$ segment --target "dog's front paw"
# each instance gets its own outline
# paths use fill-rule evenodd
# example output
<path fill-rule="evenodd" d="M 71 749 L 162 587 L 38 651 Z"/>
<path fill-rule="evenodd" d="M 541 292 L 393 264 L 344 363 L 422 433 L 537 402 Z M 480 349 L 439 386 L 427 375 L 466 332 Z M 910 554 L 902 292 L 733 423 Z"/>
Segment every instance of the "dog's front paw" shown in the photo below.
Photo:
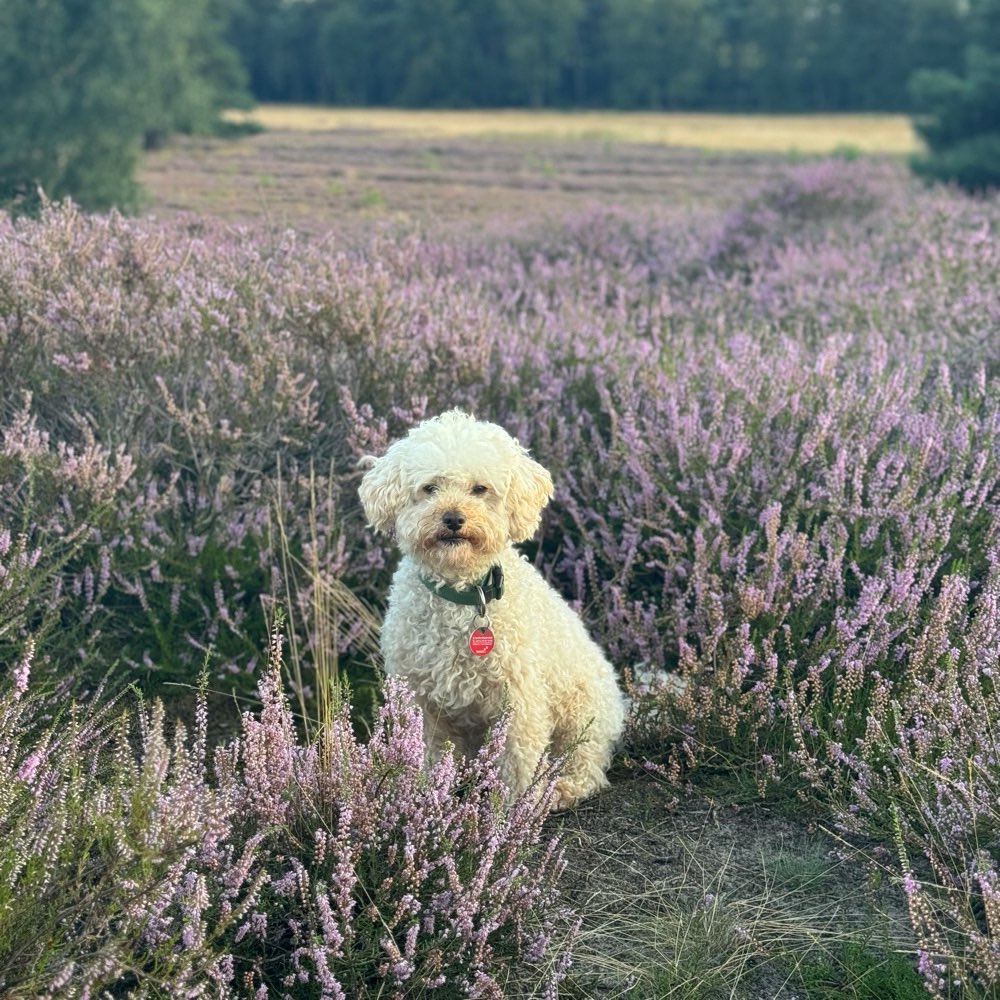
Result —
<path fill-rule="evenodd" d="M 557 781 L 554 791 L 552 800 L 551 811 L 559 811 L 571 808 L 587 796 L 576 784 L 564 781 Z"/>
<path fill-rule="evenodd" d="M 582 781 L 580 775 L 565 776 L 557 780 L 554 790 L 551 809 L 557 811 L 571 808 L 602 790 L 609 787 L 609 783 L 603 771 L 599 771 L 593 778 L 586 777 Z"/>

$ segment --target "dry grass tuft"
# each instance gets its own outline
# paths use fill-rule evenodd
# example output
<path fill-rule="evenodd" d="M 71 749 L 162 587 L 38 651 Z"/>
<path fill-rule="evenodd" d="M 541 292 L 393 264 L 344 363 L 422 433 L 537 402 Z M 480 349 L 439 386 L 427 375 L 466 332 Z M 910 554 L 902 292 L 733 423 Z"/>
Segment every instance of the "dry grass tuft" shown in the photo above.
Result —
<path fill-rule="evenodd" d="M 624 781 L 571 816 L 557 819 L 567 845 L 566 883 L 584 922 L 574 950 L 574 976 L 579 995 L 607 1000 L 625 996 L 654 1000 L 722 1000 L 726 998 L 789 1000 L 796 995 L 800 970 L 819 962 L 836 965 L 846 947 L 859 944 L 879 951 L 912 948 L 899 892 L 884 886 L 877 890 L 866 884 L 867 866 L 843 850 L 843 843 L 825 834 L 756 809 L 720 808 L 693 800 L 668 813 L 662 792 L 641 781 Z"/>
<path fill-rule="evenodd" d="M 320 132 L 361 129 L 428 138 L 497 137 L 543 139 L 593 139 L 698 148 L 706 150 L 822 154 L 849 147 L 863 153 L 906 155 L 921 146 L 907 116 L 896 114 L 818 114 L 786 115 L 662 112 L 487 110 L 406 110 L 387 108 L 348 108 L 266 104 L 249 113 L 233 112 L 234 121 L 253 120 L 268 129 Z"/>

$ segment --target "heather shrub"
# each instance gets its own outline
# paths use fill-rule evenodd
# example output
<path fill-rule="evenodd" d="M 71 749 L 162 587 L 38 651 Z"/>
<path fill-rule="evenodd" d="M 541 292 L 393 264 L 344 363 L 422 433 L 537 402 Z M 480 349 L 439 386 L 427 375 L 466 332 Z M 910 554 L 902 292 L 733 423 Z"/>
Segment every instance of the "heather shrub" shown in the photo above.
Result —
<path fill-rule="evenodd" d="M 120 703 L 60 711 L 55 701 L 39 701 L 29 692 L 30 647 L 0 699 L 0 802 L 0 986 L 7 997 L 86 995 L 114 985 L 126 991 L 142 979 L 151 995 L 171 979 L 164 969 L 175 963 L 172 939 L 156 948 L 143 943 L 144 922 L 141 910 L 164 885 L 193 865 L 199 838 L 206 847 L 218 836 L 228 814 L 225 805 L 212 806 L 192 781 L 166 775 L 169 752 L 162 733 L 162 708 L 145 719 L 142 749 L 134 754 L 130 742 L 131 724 Z M 190 962 L 192 971 L 204 976 L 210 956 L 203 951 Z M 186 759 L 187 752 L 179 743 L 175 754 Z M 233 882 L 234 899 L 243 887 Z M 187 965 L 190 955 L 176 960 Z"/>
<path fill-rule="evenodd" d="M 112 522 L 114 499 L 132 474 L 133 464 L 122 448 L 113 452 L 96 442 L 93 433 L 86 431 L 79 446 L 52 440 L 48 432 L 40 429 L 31 411 L 31 394 L 25 394 L 21 406 L 0 429 L 0 660 L 11 660 L 19 647 L 58 628 L 62 634 L 57 653 L 64 655 L 74 642 L 84 642 L 85 623 L 64 614 L 74 586 L 92 593 L 107 586 L 109 570 L 106 561 L 76 577 L 71 568 L 82 559 L 100 532 Z"/>
<path fill-rule="evenodd" d="M 527 554 L 575 604 L 626 676 L 635 700 L 628 750 L 671 781 L 732 773 L 763 795 L 785 794 L 842 811 L 849 828 L 898 840 L 930 913 L 918 926 L 959 928 L 926 944 L 927 962 L 969 982 L 991 983 L 987 889 L 996 848 L 986 769 L 995 756 L 990 618 L 1000 495 L 997 201 L 916 187 L 896 167 L 855 160 L 784 167 L 727 213 L 602 208 L 567 220 L 524 223 L 487 232 L 317 241 L 190 220 L 168 224 L 85 217 L 65 205 L 34 222 L 0 223 L 0 427 L 30 426 L 60 447 L 129 472 L 93 511 L 60 480 L 32 492 L 22 457 L 0 469 L 1 504 L 25 525 L 9 542 L 35 552 L 45 523 L 62 524 L 71 557 L 38 555 L 47 582 L 21 597 L 8 662 L 17 663 L 29 633 L 44 620 L 65 622 L 36 673 L 70 662 L 89 681 L 117 661 L 116 680 L 192 679 L 210 644 L 212 685 L 252 696 L 260 673 L 255 642 L 276 598 L 293 609 L 294 690 L 300 715 L 334 668 L 369 677 L 370 627 L 350 621 L 383 601 L 392 557 L 365 529 L 356 498 L 357 462 L 426 415 L 459 404 L 506 425 L 552 470 L 558 491 Z M 941 760 L 961 761 L 963 789 Z"/>
<path fill-rule="evenodd" d="M 758 268 L 767 255 L 779 253 L 788 242 L 810 243 L 826 238 L 833 227 L 865 225 L 880 210 L 884 210 L 895 193 L 887 171 L 880 176 L 869 164 L 855 166 L 834 159 L 801 164 L 782 172 L 724 218 L 714 235 L 715 244 L 707 256 L 707 266 L 727 274 L 752 272 Z"/>
<path fill-rule="evenodd" d="M 879 833 L 896 844 L 909 913 L 921 948 L 920 965 L 928 991 L 935 996 L 951 996 L 960 983 L 992 996 L 1000 983 L 1000 911 L 997 907 L 997 872 L 1000 861 L 1000 787 L 997 780 L 1000 746 L 997 735 L 998 699 L 996 680 L 1000 663 L 1000 541 L 995 524 L 989 534 L 985 556 L 988 568 L 975 588 L 966 576 L 957 574 L 943 578 L 938 596 L 916 633 L 906 685 L 898 685 L 895 696 L 883 695 L 878 710 L 866 715 L 864 735 L 850 744 L 834 746 L 835 757 L 847 777 L 848 802 L 840 821 L 847 832 Z"/>
<path fill-rule="evenodd" d="M 662 598 L 655 604 L 676 640 L 677 671 L 691 682 L 678 708 L 688 730 L 677 752 L 694 753 L 697 744 L 722 750 L 748 738 L 785 742 L 790 733 L 770 723 L 784 717 L 793 728 L 804 715 L 810 726 L 791 735 L 815 749 L 811 738 L 850 740 L 863 734 L 865 707 L 876 689 L 896 690 L 909 682 L 913 668 L 908 658 L 946 575 L 957 570 L 983 580 L 1000 473 L 993 445 L 997 394 L 984 381 L 959 393 L 940 383 L 928 392 L 936 402 L 924 412 L 920 388 L 907 389 L 887 371 L 866 373 L 863 384 L 846 374 L 835 387 L 820 378 L 810 392 L 810 372 L 798 371 L 799 401 L 819 418 L 812 426 L 799 424 L 781 399 L 773 398 L 749 346 L 739 367 L 715 369 L 741 397 L 739 423 L 771 413 L 768 430 L 744 439 L 745 452 L 729 480 L 711 453 L 725 456 L 726 417 L 682 423 L 689 435 L 672 434 L 677 451 L 659 446 L 657 477 L 646 489 L 697 519 L 690 538 L 658 558 L 666 573 L 685 573 L 669 603 Z M 651 498 L 642 519 L 656 543 L 637 537 L 642 552 L 667 545 L 680 534 L 664 512 L 657 523 Z M 648 436 L 639 424 L 629 451 L 633 462 L 640 464 Z M 644 410 L 651 395 L 639 391 L 634 399 Z M 604 532 L 617 535 L 625 526 L 611 525 Z M 694 498 L 679 492 L 694 483 Z M 771 749 L 754 742 L 754 754 Z"/>
<path fill-rule="evenodd" d="M 314 564 L 332 580 L 349 574 L 364 590 L 383 561 L 382 551 L 359 541 L 360 523 L 347 544 L 341 535 L 343 495 L 354 520 L 354 465 L 360 452 L 381 447 L 387 432 L 370 426 L 389 413 L 401 422 L 461 397 L 458 381 L 481 377 L 490 341 L 454 340 L 467 326 L 487 325 L 484 306 L 452 280 L 434 276 L 432 297 L 425 295 L 426 274 L 403 274 L 410 266 L 405 252 L 387 244 L 368 255 L 297 246 L 293 236 L 256 243 L 199 227 L 173 232 L 120 219 L 84 217 L 70 206 L 51 207 L 39 222 L 4 223 L 10 249 L 0 280 L 3 397 L 9 401 L 15 388 L 32 391 L 30 416 L 44 432 L 74 448 L 91 432 L 131 458 L 134 472 L 115 495 L 109 529 L 95 537 L 72 582 L 78 614 L 92 622 L 102 660 L 118 659 L 146 685 L 164 680 L 191 680 L 209 644 L 216 681 L 245 694 L 254 691 L 255 643 L 265 621 L 262 603 L 285 586 L 273 523 L 279 515 L 289 528 L 280 544 L 298 561 Z M 311 538 L 301 517 L 317 477 L 326 506 L 321 533 Z M 102 576 L 102 589 L 87 587 L 88 573 Z M 359 423 L 356 399 L 372 419 Z M 440 384 L 438 396 L 427 396 L 433 378 Z"/>
<path fill-rule="evenodd" d="M 853 448 L 852 431 L 835 425 L 865 411 L 838 384 L 843 374 L 860 395 L 888 380 L 884 398 L 915 413 L 937 402 L 916 395 L 896 402 L 893 378 L 915 391 L 943 362 L 959 389 L 981 368 L 994 372 L 996 301 L 987 291 L 995 257 L 985 233 L 992 209 L 938 193 L 907 192 L 900 176 L 862 162 L 799 164 L 745 197 L 746 212 L 763 203 L 774 216 L 768 235 L 748 250 L 738 275 L 715 267 L 718 220 L 663 210 L 644 216 L 606 209 L 556 226 L 532 226 L 452 241 L 413 236 L 343 246 L 248 230 L 233 233 L 196 221 L 171 225 L 82 216 L 69 206 L 51 207 L 39 222 L 3 223 L 4 262 L 0 272 L 0 378 L 8 421 L 27 387 L 38 429 L 76 449 L 92 434 L 98 446 L 127 455 L 134 471 L 114 497 L 110 522 L 63 581 L 103 663 L 119 660 L 122 675 L 150 683 L 191 680 L 210 644 L 215 687 L 253 694 L 256 646 L 270 598 L 289 589 L 280 549 L 374 604 L 383 598 L 388 568 L 384 549 L 364 532 L 355 498 L 355 462 L 427 414 L 457 403 L 508 425 L 554 470 L 561 491 L 546 521 L 539 561 L 580 602 L 608 601 L 591 616 L 621 662 L 645 661 L 656 669 L 678 663 L 676 608 L 690 597 L 681 575 L 692 562 L 692 524 L 725 514 L 729 536 L 739 540 L 769 505 L 780 500 L 786 515 L 809 479 L 788 474 L 798 437 L 812 453 L 807 471 L 824 475 L 830 448 Z M 368 661 L 347 634 L 337 650 L 355 678 L 363 676 Z M 317 539 L 302 516 L 313 489 L 325 500 Z M 287 525 L 279 546 L 272 528 L 279 519 Z M 808 425 L 831 430 L 812 441 Z M 92 591 L 88 574 L 107 585 Z"/>
<path fill-rule="evenodd" d="M 179 722 L 171 740 L 162 702 L 130 714 L 119 703 L 51 716 L 52 705 L 30 695 L 30 652 L 0 697 L 0 985 L 5 996 L 116 996 L 319 997 L 410 996 L 426 990 L 444 996 L 551 995 L 568 967 L 574 919 L 559 903 L 554 887 L 562 864 L 557 842 L 543 840 L 541 828 L 554 788 L 554 770 L 544 769 L 529 794 L 509 804 L 497 774 L 504 736 L 500 726 L 477 757 L 460 763 L 450 757 L 424 771 L 421 720 L 402 688 L 392 687 L 368 742 L 355 737 L 346 700 L 314 743 L 298 740 L 282 688 L 278 634 L 260 682 L 261 712 L 244 714 L 241 735 L 209 754 L 207 702 L 202 691 L 190 737 Z"/>
<path fill-rule="evenodd" d="M 498 728 L 476 759 L 459 762 L 450 754 L 425 772 L 422 721 L 404 689 L 391 682 L 371 740 L 364 746 L 353 737 L 346 704 L 306 754 L 289 758 L 281 751 L 281 733 L 287 742 L 292 721 L 272 675 L 265 683 L 260 721 L 244 720 L 244 773 L 257 823 L 282 823 L 284 842 L 298 845 L 295 857 L 274 857 L 256 917 L 237 927 L 233 940 L 238 963 L 278 986 L 314 982 L 310 995 L 361 996 L 378 981 L 385 995 L 402 996 L 432 990 L 446 996 L 503 996 L 508 989 L 526 989 L 525 974 L 554 988 L 565 970 L 571 917 L 559 909 L 554 887 L 562 865 L 555 840 L 539 847 L 542 823 L 551 800 L 555 771 L 540 772 L 537 786 L 508 809 L 497 765 L 505 730 Z M 266 971 L 290 952 L 291 971 L 283 979 Z"/>

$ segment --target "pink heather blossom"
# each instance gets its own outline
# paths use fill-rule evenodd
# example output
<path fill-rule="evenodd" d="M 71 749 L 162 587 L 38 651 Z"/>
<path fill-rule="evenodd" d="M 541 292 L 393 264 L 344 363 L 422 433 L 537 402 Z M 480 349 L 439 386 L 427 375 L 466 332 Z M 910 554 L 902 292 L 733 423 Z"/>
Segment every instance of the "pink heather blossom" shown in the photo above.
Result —
<path fill-rule="evenodd" d="M 25 645 L 24 653 L 14 669 L 13 676 L 14 683 L 13 690 L 15 698 L 19 698 L 27 691 L 32 663 L 35 651 L 35 641 L 33 637 L 29 637 Z"/>
<path fill-rule="evenodd" d="M 36 750 L 29 754 L 20 765 L 17 772 L 17 777 L 30 785 L 39 766 L 45 760 L 45 755 L 40 751 Z"/>

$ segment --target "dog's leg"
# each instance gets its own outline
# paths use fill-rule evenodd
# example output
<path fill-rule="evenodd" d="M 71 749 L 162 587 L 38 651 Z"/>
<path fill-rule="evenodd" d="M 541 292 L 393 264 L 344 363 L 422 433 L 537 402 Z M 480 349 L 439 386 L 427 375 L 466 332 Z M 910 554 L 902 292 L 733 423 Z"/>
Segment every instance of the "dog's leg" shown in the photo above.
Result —
<path fill-rule="evenodd" d="M 422 707 L 424 727 L 424 739 L 428 763 L 433 763 L 440 759 L 448 744 L 452 745 L 460 756 L 468 752 L 465 733 L 451 723 L 450 719 L 435 703 L 424 703 Z"/>
<path fill-rule="evenodd" d="M 558 809 L 567 808 L 609 786 L 606 774 L 621 727 L 616 721 L 605 718 L 595 718 L 583 731 L 557 738 L 556 745 L 562 750 L 569 750 L 556 786 L 557 793 L 554 808 Z"/>
<path fill-rule="evenodd" d="M 520 795 L 529 787 L 537 772 L 539 761 L 548 748 L 551 729 L 549 714 L 542 706 L 521 705 L 512 713 L 501 763 L 501 777 L 513 796 Z"/>
<path fill-rule="evenodd" d="M 568 808 L 577 802 L 586 798 L 607 787 L 609 783 L 605 773 L 610 760 L 610 751 L 590 746 L 585 739 L 570 756 L 556 784 L 556 798 L 554 804 L 554 810 Z"/>

